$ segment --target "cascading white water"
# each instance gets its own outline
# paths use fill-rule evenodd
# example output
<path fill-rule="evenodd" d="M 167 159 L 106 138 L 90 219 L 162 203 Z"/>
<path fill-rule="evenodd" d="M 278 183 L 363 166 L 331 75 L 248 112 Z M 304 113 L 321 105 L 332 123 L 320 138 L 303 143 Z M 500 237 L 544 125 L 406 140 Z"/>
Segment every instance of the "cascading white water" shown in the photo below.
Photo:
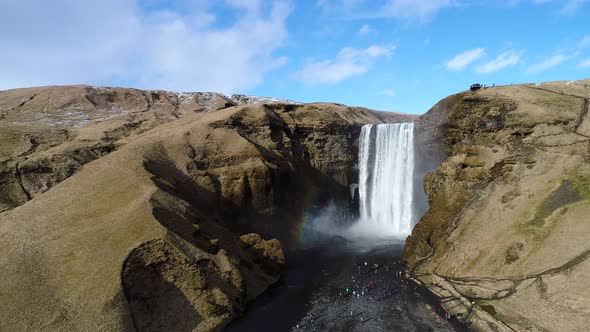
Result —
<path fill-rule="evenodd" d="M 359 171 L 360 227 L 366 231 L 380 235 L 387 236 L 404 237 L 410 234 L 412 229 L 413 211 L 412 203 L 413 197 L 414 142 L 414 123 L 402 123 L 400 124 L 389 124 L 367 125 L 362 127 L 359 143 Z"/>

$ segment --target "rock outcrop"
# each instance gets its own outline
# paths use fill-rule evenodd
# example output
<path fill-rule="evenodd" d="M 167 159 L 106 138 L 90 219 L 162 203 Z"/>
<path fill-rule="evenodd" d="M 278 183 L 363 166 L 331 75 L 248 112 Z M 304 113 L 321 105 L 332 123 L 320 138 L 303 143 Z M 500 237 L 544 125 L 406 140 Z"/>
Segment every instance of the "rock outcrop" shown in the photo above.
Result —
<path fill-rule="evenodd" d="M 284 103 L 278 99 L 236 95 L 229 97 L 222 94 L 201 92 L 191 93 L 182 93 L 163 91 L 145 91 L 134 89 L 85 86 L 57 86 L 0 91 L 0 178 L 0 212 L 16 207 L 47 190 L 73 174 L 83 165 L 113 151 L 123 143 L 121 139 L 140 134 L 165 123 L 197 113 L 212 112 L 233 106 L 268 103 Z"/>
<path fill-rule="evenodd" d="M 404 254 L 412 276 L 430 288 L 443 299 L 444 307 L 479 330 L 584 331 L 590 324 L 590 259 L 590 223 L 590 119 L 588 108 L 590 80 L 571 82 L 559 82 L 496 87 L 453 95 L 443 100 L 417 121 L 417 133 L 428 133 L 421 138 L 423 151 L 438 151 L 437 156 L 428 166 L 443 163 L 425 178 L 425 187 L 430 207 L 408 239 Z M 492 317 L 503 323 L 497 325 Z"/>
<path fill-rule="evenodd" d="M 136 330 L 140 331 L 177 330 L 216 331 L 244 312 L 245 306 L 281 276 L 285 266 L 284 246 L 289 246 L 296 223 L 311 206 L 324 204 L 327 199 L 350 200 L 348 185 L 355 182 L 358 135 L 362 124 L 413 120 L 410 116 L 331 104 L 296 104 L 288 103 L 250 104 L 232 107 L 232 99 L 216 94 L 193 94 L 185 104 L 182 94 L 111 88 L 61 87 L 0 92 L 0 135 L 10 143 L 1 147 L 0 197 L 3 211 L 0 215 L 0 326 L 8 330 Z M 272 235 L 282 240 L 264 240 Z"/>

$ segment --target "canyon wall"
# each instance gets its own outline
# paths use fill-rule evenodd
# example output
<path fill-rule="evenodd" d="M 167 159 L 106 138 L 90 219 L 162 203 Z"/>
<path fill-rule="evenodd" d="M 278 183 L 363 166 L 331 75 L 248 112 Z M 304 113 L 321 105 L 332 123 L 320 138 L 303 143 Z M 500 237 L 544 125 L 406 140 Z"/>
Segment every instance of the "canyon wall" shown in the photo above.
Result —
<path fill-rule="evenodd" d="M 248 303 L 281 277 L 286 264 L 283 249 L 294 245 L 298 223 L 309 210 L 336 199 L 350 205 L 349 186 L 357 181 L 358 134 L 363 124 L 408 121 L 414 117 L 334 104 L 301 104 L 239 96 L 235 100 L 218 94 L 179 94 L 166 92 L 80 86 L 23 89 L 0 92 L 0 134 L 2 138 L 0 185 L 0 240 L 0 268 L 0 326 L 10 330 L 192 330 L 203 331 L 218 330 L 243 313 Z"/>
<path fill-rule="evenodd" d="M 433 290 L 443 299 L 443 306 L 477 329 L 484 330 L 500 329 L 552 331 L 583 331 L 590 323 L 590 294 L 586 291 L 590 285 L 590 247 L 587 240 L 590 236 L 590 118 L 588 114 L 589 80 L 572 82 L 557 82 L 496 87 L 461 93 L 444 99 L 418 120 L 416 126 L 424 134 L 422 151 L 437 150 L 438 160 L 429 160 L 428 165 L 442 164 L 425 177 L 424 186 L 429 201 L 429 209 L 408 238 L 404 254 L 412 276 Z M 496 326 L 489 320 L 490 316 L 503 323 Z"/>

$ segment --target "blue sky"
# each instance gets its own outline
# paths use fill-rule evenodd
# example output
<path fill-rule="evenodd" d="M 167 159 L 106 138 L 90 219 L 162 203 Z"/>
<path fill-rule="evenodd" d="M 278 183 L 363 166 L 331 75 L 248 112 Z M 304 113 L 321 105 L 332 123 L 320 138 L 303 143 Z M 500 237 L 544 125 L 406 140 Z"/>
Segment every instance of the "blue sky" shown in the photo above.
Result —
<path fill-rule="evenodd" d="M 305 1 L 285 0 L 111 0 L 95 1 L 53 0 L 0 0 L 0 89 L 57 84 L 87 84 L 187 91 L 214 91 L 269 96 L 306 102 L 329 101 L 384 110 L 423 113 L 444 96 L 466 89 L 471 83 L 499 84 L 590 78 L 590 2 L 586 0 L 509 0 L 505 1 L 449 0 L 309 0 Z"/>

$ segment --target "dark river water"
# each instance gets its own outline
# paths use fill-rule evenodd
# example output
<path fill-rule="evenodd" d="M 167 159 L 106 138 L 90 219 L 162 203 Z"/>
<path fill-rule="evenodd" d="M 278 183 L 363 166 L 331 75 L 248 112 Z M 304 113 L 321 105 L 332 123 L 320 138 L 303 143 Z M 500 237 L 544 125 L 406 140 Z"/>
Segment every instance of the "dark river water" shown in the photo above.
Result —
<path fill-rule="evenodd" d="M 343 239 L 333 240 L 294 252 L 288 255 L 288 273 L 282 280 L 251 304 L 246 314 L 227 327 L 225 331 L 427 331 L 465 331 L 456 322 L 444 320 L 444 314 L 433 297 L 426 291 L 403 277 L 403 264 L 400 258 L 404 245 L 400 243 L 392 243 L 372 244 L 371 247 L 356 245 Z"/>

